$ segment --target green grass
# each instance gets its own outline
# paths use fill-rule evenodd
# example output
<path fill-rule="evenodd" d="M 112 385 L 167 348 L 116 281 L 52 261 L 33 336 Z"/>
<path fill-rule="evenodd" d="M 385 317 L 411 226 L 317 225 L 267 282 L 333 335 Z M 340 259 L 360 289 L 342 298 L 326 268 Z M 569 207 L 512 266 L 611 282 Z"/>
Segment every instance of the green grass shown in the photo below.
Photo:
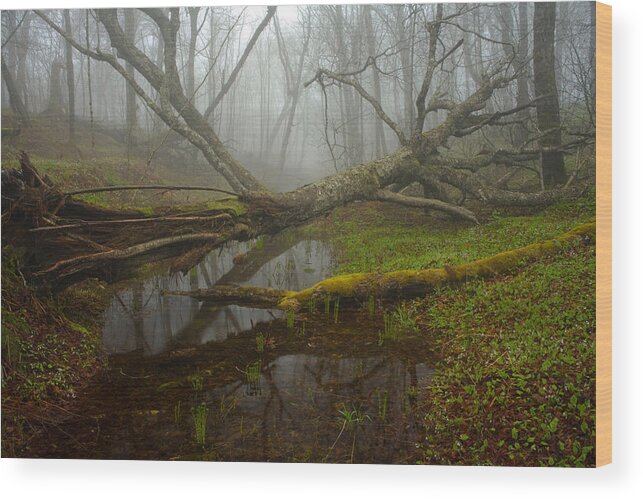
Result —
<path fill-rule="evenodd" d="M 415 314 L 400 304 L 396 310 L 390 313 L 384 311 L 383 318 L 383 330 L 380 331 L 378 343 L 381 347 L 385 341 L 395 341 L 400 339 L 409 334 L 416 333 L 419 331 L 416 321 Z"/>
<path fill-rule="evenodd" d="M 205 445 L 206 439 L 206 428 L 207 418 L 209 410 L 204 401 L 198 405 L 192 408 L 191 412 L 192 411 L 195 429 L 195 439 L 197 443 L 201 445 Z"/>
<path fill-rule="evenodd" d="M 524 216 L 503 216 L 499 213 L 492 213 L 489 221 L 478 226 L 459 223 L 446 223 L 424 215 L 421 210 L 399 209 L 394 206 L 375 203 L 363 203 L 334 211 L 324 224 L 318 226 L 332 239 L 338 263 L 334 273 L 341 274 L 357 272 L 385 272 L 409 269 L 419 269 L 461 264 L 558 235 L 595 218 L 595 207 L 593 197 L 588 197 L 571 202 L 560 203 L 534 215 Z"/>
<path fill-rule="evenodd" d="M 421 444 L 425 463 L 440 464 L 560 466 L 591 466 L 595 458 L 595 247 L 576 244 L 563 253 L 523 268 L 518 272 L 491 280 L 470 282 L 457 288 L 443 288 L 421 299 L 399 305 L 400 318 L 388 314 L 384 331 L 396 337 L 396 322 L 416 326 L 420 334 L 431 335 L 439 361 L 431 385 L 419 388 L 426 438 Z M 378 203 L 362 203 L 335 212 L 310 230 L 321 230 L 331 238 L 338 253 L 338 273 L 430 268 L 461 264 L 558 235 L 596 217 L 593 193 L 585 197 L 557 204 L 537 213 L 525 214 L 491 212 L 481 226 L 440 221 L 418 210 L 398 209 Z"/>
<path fill-rule="evenodd" d="M 435 337 L 436 345 L 443 353 L 434 382 L 428 387 L 426 414 L 427 439 L 424 445 L 427 461 L 433 463 L 578 466 L 590 466 L 594 458 L 595 420 L 595 247 L 585 247 L 533 265 L 516 275 L 489 282 L 478 281 L 416 302 L 423 328 Z M 454 441 L 450 435 L 459 435 Z"/>

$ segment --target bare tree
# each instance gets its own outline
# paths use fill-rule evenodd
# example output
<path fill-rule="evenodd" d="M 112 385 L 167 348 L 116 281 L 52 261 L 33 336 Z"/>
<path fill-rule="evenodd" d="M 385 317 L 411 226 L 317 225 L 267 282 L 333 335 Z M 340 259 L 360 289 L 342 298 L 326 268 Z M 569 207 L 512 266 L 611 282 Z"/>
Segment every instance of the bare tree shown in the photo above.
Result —
<path fill-rule="evenodd" d="M 200 149 L 212 167 L 224 177 L 236 194 L 243 209 L 237 212 L 216 209 L 196 215 L 174 214 L 168 217 L 132 217 L 132 213 L 92 211 L 95 224 L 83 225 L 73 219 L 91 208 L 80 207 L 66 194 L 46 189 L 45 216 L 55 209 L 56 219 L 33 229 L 43 247 L 59 243 L 55 236 L 70 230 L 82 230 L 84 241 L 67 247 L 68 257 L 42 262 L 36 276 L 65 285 L 88 275 L 103 275 L 116 265 L 124 269 L 147 258 L 183 255 L 175 268 L 186 268 L 211 249 L 231 239 L 242 239 L 276 231 L 305 221 L 351 201 L 371 199 L 436 210 L 476 224 L 476 215 L 470 208 L 452 202 L 443 192 L 457 190 L 484 203 L 499 205 L 543 206 L 577 192 L 583 186 L 570 183 L 543 191 L 500 189 L 492 176 L 484 174 L 490 166 L 522 168 L 538 161 L 547 154 L 575 152 L 579 145 L 591 141 L 591 136 L 568 144 L 548 142 L 541 125 L 540 145 L 531 149 L 527 143 L 518 148 L 497 146 L 471 154 L 454 151 L 454 144 L 496 127 L 512 126 L 514 116 L 551 98 L 551 93 L 537 86 L 535 99 L 509 108 L 489 104 L 493 97 L 515 83 L 521 74 L 500 45 L 486 33 L 472 31 L 460 22 L 472 12 L 468 5 L 436 6 L 423 24 L 423 32 L 413 35 L 427 41 L 421 57 L 408 59 L 417 63 L 413 73 L 423 76 L 418 89 L 414 89 L 411 128 L 405 128 L 408 116 L 396 121 L 388 110 L 390 104 L 371 95 L 362 79 L 372 66 L 388 67 L 388 77 L 395 82 L 405 70 L 399 66 L 398 39 L 393 35 L 390 49 L 371 57 L 356 49 L 349 52 L 363 61 L 318 58 L 319 65 L 304 86 L 318 85 L 324 97 L 330 88 L 347 99 L 336 110 L 340 113 L 348 101 L 371 109 L 399 140 L 400 148 L 383 158 L 358 165 L 289 192 L 268 192 L 230 152 L 193 100 L 183 90 L 177 62 L 177 40 L 181 19 L 179 9 L 141 9 L 161 34 L 163 64 L 155 63 L 123 30 L 116 10 L 96 10 L 96 17 L 109 38 L 109 46 L 118 54 L 80 44 L 42 12 L 37 14 L 83 54 L 107 63 L 136 90 L 137 95 L 164 123 Z M 478 55 L 486 61 L 478 66 L 476 80 L 468 93 L 446 92 L 465 47 L 465 34 L 472 34 L 482 47 Z M 343 11 L 327 8 L 336 37 L 330 43 L 345 45 L 346 20 Z M 406 196 L 395 191 L 416 181 L 428 187 L 428 198 Z M 546 26 L 543 44 L 551 50 L 554 17 L 536 18 L 534 26 Z M 555 80 L 552 50 L 550 61 L 534 61 L 534 72 Z M 217 95 L 223 96 L 240 82 L 230 74 Z M 275 13 L 270 9 L 250 39 L 256 39 Z M 131 63 L 144 83 L 131 76 L 120 61 Z M 428 113 L 440 114 L 437 125 L 426 130 Z M 238 74 L 249 49 L 250 41 L 232 72 Z M 126 225 L 142 228 L 123 235 L 118 229 Z M 88 251 L 87 245 L 99 232 L 101 239 Z M 25 172 L 31 171 L 27 158 L 22 158 Z M 35 173 L 32 184 L 41 186 Z M 175 230 L 177 222 L 183 229 L 178 235 Z M 97 250 L 98 243 L 111 249 Z M 323 64 L 337 64 L 333 69 Z"/>
<path fill-rule="evenodd" d="M 72 45 L 69 41 L 65 41 L 65 48 L 66 72 L 66 78 L 68 93 L 68 102 L 67 111 L 69 127 L 69 139 L 72 144 L 75 140 L 75 105 L 76 101 L 75 94 L 75 79 L 74 74 L 73 51 Z M 65 30 L 71 39 L 73 35 L 71 18 L 69 9 L 64 9 L 64 16 Z"/>

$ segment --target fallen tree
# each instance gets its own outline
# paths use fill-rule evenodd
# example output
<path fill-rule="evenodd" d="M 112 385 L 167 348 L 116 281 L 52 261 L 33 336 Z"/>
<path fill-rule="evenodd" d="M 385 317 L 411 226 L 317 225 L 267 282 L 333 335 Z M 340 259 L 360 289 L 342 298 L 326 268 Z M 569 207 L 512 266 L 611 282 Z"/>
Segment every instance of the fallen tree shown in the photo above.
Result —
<path fill-rule="evenodd" d="M 224 285 L 193 291 L 172 291 L 165 294 L 187 296 L 198 300 L 220 304 L 233 304 L 254 308 L 274 308 L 297 311 L 305 307 L 321 307 L 328 301 L 341 300 L 342 307 L 362 307 L 372 299 L 387 301 L 395 301 L 424 295 L 439 287 L 455 285 L 471 280 L 493 277 L 506 273 L 521 266 L 567 250 L 575 244 L 595 244 L 595 221 L 581 225 L 566 233 L 556 237 L 461 265 L 421 270 L 406 270 L 383 273 L 359 273 L 342 275 L 324 280 L 302 291 L 277 290 L 272 288 L 248 287 L 240 287 Z"/>
<path fill-rule="evenodd" d="M 584 191 L 588 182 L 575 175 L 563 186 L 547 190 L 507 190 L 486 175 L 488 166 L 518 169 L 535 164 L 544 152 L 574 153 L 593 142 L 592 133 L 564 145 L 527 150 L 529 142 L 514 150 L 498 149 L 462 157 L 448 153 L 453 141 L 487 128 L 514 124 L 506 120 L 535 106 L 544 96 L 503 111 L 485 112 L 493 93 L 510 85 L 526 68 L 502 56 L 477 78 L 477 88 L 459 102 L 447 98 L 435 78 L 447 59 L 456 57 L 463 45 L 461 39 L 451 44 L 441 37 L 442 30 L 466 10 L 443 16 L 441 8 L 427 27 L 429 46 L 423 82 L 416 99 L 417 114 L 412 131 L 405 132 L 358 80 L 358 74 L 377 63 L 377 57 L 371 57 L 360 71 L 343 74 L 320 68 L 305 86 L 317 83 L 322 89 L 332 84 L 352 87 L 399 139 L 400 148 L 385 157 L 358 165 L 287 193 L 270 192 L 224 147 L 223 142 L 183 89 L 177 65 L 177 34 L 180 24 L 179 9 L 142 9 L 160 31 L 163 47 L 163 66 L 158 65 L 124 33 L 117 10 L 96 10 L 96 18 L 107 33 L 112 50 L 91 49 L 76 40 L 41 11 L 35 12 L 54 30 L 83 55 L 111 65 L 123 77 L 145 103 L 170 128 L 190 141 L 229 185 L 236 197 L 211 202 L 207 207 L 187 213 L 175 207 L 153 217 L 134 210 L 112 210 L 94 206 L 75 199 L 80 192 L 65 193 L 33 168 L 27 155 L 22 153 L 20 170 L 2 172 L 3 243 L 26 247 L 25 274 L 41 285 L 61 288 L 92 276 L 111 281 L 126 275 L 145 262 L 172 258 L 171 270 L 186 271 L 208 252 L 230 240 L 245 240 L 306 222 L 344 204 L 362 200 L 374 200 L 434 210 L 471 223 L 479 222 L 472 206 L 454 202 L 447 191 L 461 192 L 462 198 L 492 205 L 544 206 Z M 425 197 L 412 197 L 393 192 L 416 181 L 425 186 Z M 437 126 L 425 131 L 426 116 L 435 111 L 445 116 Z M 145 90 L 120 61 L 132 65 L 153 90 Z M 270 8 L 255 34 L 259 35 L 275 11 Z M 119 186 L 97 187 L 93 192 L 119 190 Z M 121 189 L 164 188 L 157 186 L 120 186 Z M 194 188 L 190 186 L 167 186 L 168 190 Z"/>

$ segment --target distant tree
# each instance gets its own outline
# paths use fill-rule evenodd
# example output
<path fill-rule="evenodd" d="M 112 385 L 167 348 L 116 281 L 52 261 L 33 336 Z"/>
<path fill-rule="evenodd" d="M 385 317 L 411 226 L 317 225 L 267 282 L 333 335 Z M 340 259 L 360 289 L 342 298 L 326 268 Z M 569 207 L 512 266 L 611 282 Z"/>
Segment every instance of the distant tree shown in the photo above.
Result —
<path fill-rule="evenodd" d="M 22 125 L 27 125 L 29 122 L 29 117 L 25 106 L 23 102 L 12 75 L 3 57 L 1 64 L 2 77 L 9 96 L 10 105 L 12 110 Z"/>
<path fill-rule="evenodd" d="M 68 93 L 68 104 L 67 111 L 69 127 L 69 141 L 74 143 L 75 139 L 75 83 L 73 57 L 73 49 L 71 43 L 66 39 L 65 44 L 66 78 Z M 71 18 L 69 9 L 64 9 L 64 20 L 65 30 L 71 38 L 73 35 Z"/>

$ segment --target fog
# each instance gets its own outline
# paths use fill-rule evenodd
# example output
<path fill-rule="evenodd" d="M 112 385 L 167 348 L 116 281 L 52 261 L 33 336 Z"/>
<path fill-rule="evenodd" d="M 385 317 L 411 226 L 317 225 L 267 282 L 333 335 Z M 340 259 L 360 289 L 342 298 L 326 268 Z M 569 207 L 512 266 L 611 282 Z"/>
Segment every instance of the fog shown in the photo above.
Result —
<path fill-rule="evenodd" d="M 487 114 L 510 109 L 536 98 L 533 74 L 534 4 L 442 4 L 440 35 L 432 43 L 430 26 L 437 16 L 438 4 L 380 5 L 311 5 L 279 7 L 273 15 L 264 7 L 208 7 L 157 9 L 176 22 L 176 67 L 184 95 L 205 118 L 229 153 L 273 191 L 286 191 L 363 162 L 386 156 L 400 147 L 400 138 L 364 94 L 379 104 L 383 113 L 411 138 L 417 118 L 417 101 L 432 57 L 440 59 L 429 82 L 427 103 L 441 101 L 459 103 L 474 92 L 500 61 L 506 61 L 511 82 L 495 91 L 482 110 Z M 168 105 L 149 77 L 140 73 L 115 47 L 96 10 L 2 11 L 2 111 L 6 119 L 55 115 L 75 118 L 75 128 L 109 135 L 122 145 L 122 155 L 154 156 L 154 161 L 168 161 L 188 177 L 193 168 L 208 168 L 209 161 L 187 140 L 172 131 L 110 63 L 97 60 L 97 56 L 114 57 L 152 102 L 161 107 Z M 594 39 L 593 2 L 557 3 L 555 27 L 555 59 L 556 83 L 563 131 L 586 132 L 592 129 L 594 112 Z M 519 147 L 538 134 L 534 110 L 530 108 L 512 125 L 485 128 L 463 138 L 453 137 L 444 145 L 457 154 L 471 154 L 482 148 Z M 161 28 L 149 13 L 134 9 L 118 9 L 116 19 L 125 36 L 148 62 L 167 72 Z M 450 107 L 437 105 L 424 119 L 422 131 L 429 130 L 445 120 Z M 79 46 L 73 48 L 52 25 L 62 29 Z M 170 110 L 176 122 L 183 122 L 182 109 Z M 81 53 L 78 47 L 91 50 L 93 58 Z M 437 45 L 437 55 L 431 55 L 431 44 Z M 215 182 L 226 185 L 218 174 Z"/>

